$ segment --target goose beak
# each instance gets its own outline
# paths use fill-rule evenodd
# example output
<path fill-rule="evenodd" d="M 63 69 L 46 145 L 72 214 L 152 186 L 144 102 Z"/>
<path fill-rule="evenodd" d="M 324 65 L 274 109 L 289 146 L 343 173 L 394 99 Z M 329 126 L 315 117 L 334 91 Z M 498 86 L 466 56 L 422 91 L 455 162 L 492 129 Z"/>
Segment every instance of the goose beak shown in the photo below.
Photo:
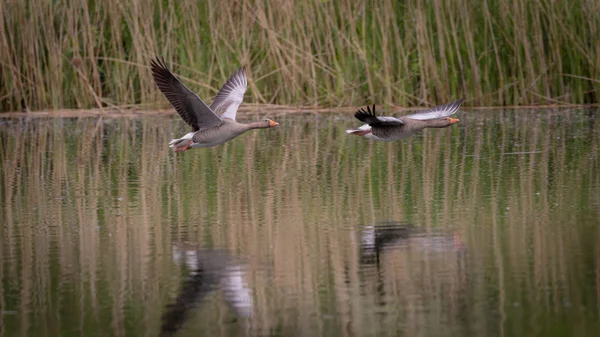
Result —
<path fill-rule="evenodd" d="M 279 125 L 280 124 L 272 120 L 269 120 L 269 127 L 275 127 Z"/>
<path fill-rule="evenodd" d="M 450 122 L 451 125 L 459 122 L 461 120 L 453 118 L 449 118 Z"/>

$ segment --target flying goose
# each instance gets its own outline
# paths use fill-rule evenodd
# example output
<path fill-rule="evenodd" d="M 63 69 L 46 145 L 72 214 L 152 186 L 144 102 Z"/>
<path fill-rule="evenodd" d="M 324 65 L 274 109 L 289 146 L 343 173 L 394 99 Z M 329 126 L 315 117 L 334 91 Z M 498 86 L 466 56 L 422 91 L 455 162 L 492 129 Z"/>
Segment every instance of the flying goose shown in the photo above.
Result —
<path fill-rule="evenodd" d="M 247 86 L 246 68 L 243 67 L 234 72 L 222 87 L 209 108 L 201 99 L 174 76 L 167 67 L 164 59 L 157 58 L 151 61 L 151 68 L 153 77 L 158 87 L 183 120 L 192 127 L 192 131 L 178 139 L 172 139 L 168 146 L 179 152 L 185 151 L 191 148 L 213 147 L 224 143 L 244 133 L 249 130 L 273 127 L 280 125 L 271 119 L 245 124 L 236 122 L 236 112 L 242 102 Z"/>
<path fill-rule="evenodd" d="M 376 116 L 375 111 L 375 104 L 372 109 L 368 106 L 366 111 L 362 108 L 355 113 L 355 118 L 363 122 L 367 123 L 356 129 L 346 130 L 346 133 L 364 137 L 368 139 L 387 141 L 392 141 L 402 139 L 410 136 L 416 132 L 426 128 L 445 128 L 460 121 L 457 119 L 449 117 L 458 111 L 464 99 L 450 103 L 433 107 L 425 111 L 407 115 L 400 117 Z"/>

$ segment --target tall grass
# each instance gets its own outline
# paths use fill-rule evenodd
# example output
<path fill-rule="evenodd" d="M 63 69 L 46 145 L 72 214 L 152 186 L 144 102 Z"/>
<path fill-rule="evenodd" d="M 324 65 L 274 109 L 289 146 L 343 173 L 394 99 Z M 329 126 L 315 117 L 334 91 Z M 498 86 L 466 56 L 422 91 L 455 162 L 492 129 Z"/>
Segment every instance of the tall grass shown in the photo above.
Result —
<path fill-rule="evenodd" d="M 372 103 L 408 106 L 439 103 L 462 96 L 467 97 L 469 105 L 513 105 L 567 103 L 597 103 L 600 84 L 600 5 L 599 1 L 455 0 L 298 1 L 136 0 L 126 2 L 114 0 L 92 1 L 85 0 L 57 1 L 0 1 L 0 103 L 0 111 L 106 107 L 164 102 L 153 85 L 148 67 L 151 58 L 158 55 L 165 57 L 201 97 L 212 99 L 218 88 L 234 69 L 243 64 L 250 66 L 248 102 L 331 107 Z"/>

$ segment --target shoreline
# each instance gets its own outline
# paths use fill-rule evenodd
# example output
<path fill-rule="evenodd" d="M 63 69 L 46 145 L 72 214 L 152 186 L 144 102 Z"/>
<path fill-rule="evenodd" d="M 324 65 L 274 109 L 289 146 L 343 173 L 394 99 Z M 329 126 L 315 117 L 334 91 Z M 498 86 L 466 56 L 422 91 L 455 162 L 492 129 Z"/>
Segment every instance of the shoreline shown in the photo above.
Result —
<path fill-rule="evenodd" d="M 121 107 L 117 107 L 85 109 L 69 109 L 49 110 L 25 112 L 8 112 L 0 113 L 0 118 L 11 118 L 30 117 L 35 118 L 52 117 L 57 118 L 80 117 L 137 117 L 142 115 L 155 116 L 170 116 L 176 113 L 173 108 L 161 108 L 155 109 L 138 106 L 127 106 Z M 258 113 L 276 116 L 307 113 L 311 114 L 320 113 L 350 113 L 366 106 L 348 107 L 331 107 L 327 108 L 294 106 L 259 104 L 246 104 L 246 106 L 239 106 L 238 115 L 249 115 Z M 508 106 L 497 106 L 461 107 L 461 110 L 492 110 L 521 109 L 555 109 L 578 108 L 599 108 L 600 104 L 554 104 L 550 105 L 530 105 Z M 385 106 L 382 108 L 391 113 L 407 111 L 416 111 L 428 109 L 425 107 L 416 107 L 410 108 L 399 106 Z"/>

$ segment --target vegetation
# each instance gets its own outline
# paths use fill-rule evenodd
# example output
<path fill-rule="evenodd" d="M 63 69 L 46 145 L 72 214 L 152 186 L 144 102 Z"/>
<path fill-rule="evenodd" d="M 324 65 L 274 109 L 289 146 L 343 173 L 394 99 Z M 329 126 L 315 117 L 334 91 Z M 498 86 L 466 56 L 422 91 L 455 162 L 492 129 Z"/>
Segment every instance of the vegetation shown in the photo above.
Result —
<path fill-rule="evenodd" d="M 333 107 L 372 103 L 407 106 L 436 104 L 465 95 L 468 105 L 517 105 L 571 103 L 597 103 L 600 82 L 600 2 L 587 0 L 555 1 L 502 0 L 498 1 L 462 0 L 359 0 L 256 1 L 138 0 L 128 1 L 108 0 L 0 1 L 0 111 L 106 107 L 165 103 L 152 82 L 148 65 L 151 57 L 163 55 L 191 88 L 210 100 L 230 73 L 243 63 L 249 66 L 250 85 L 247 102 L 310 106 Z"/>

